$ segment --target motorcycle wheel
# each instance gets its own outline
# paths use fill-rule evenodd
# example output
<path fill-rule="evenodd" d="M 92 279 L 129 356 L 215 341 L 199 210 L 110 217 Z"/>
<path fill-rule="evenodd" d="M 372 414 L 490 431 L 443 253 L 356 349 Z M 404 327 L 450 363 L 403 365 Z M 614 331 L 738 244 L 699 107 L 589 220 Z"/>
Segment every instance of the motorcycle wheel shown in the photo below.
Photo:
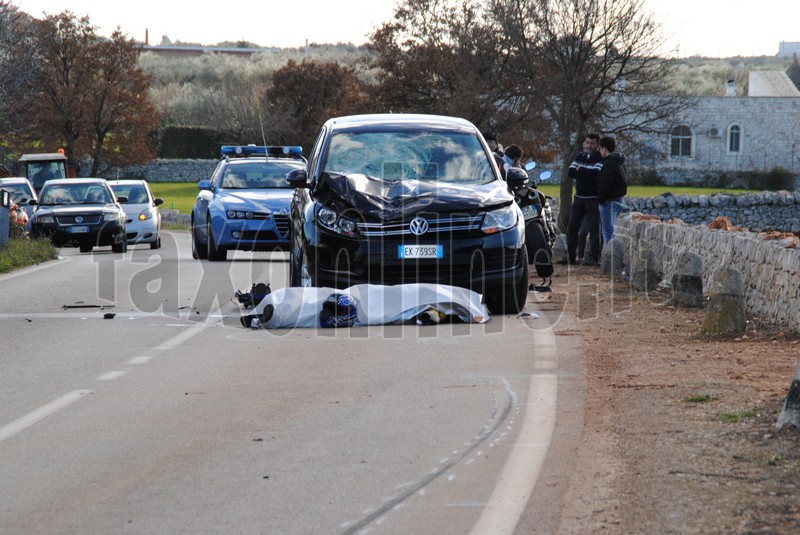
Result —
<path fill-rule="evenodd" d="M 528 259 L 529 263 L 534 265 L 537 275 L 543 278 L 551 277 L 554 271 L 552 259 L 552 251 L 546 237 L 542 225 L 537 221 L 529 221 L 526 226 L 526 246 L 528 253 Z"/>

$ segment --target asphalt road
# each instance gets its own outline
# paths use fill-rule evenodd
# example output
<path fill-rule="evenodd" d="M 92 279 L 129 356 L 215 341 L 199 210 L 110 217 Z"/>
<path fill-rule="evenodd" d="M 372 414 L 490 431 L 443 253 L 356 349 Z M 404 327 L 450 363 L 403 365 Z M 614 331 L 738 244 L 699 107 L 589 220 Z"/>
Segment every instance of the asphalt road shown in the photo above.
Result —
<path fill-rule="evenodd" d="M 235 253 L 231 262 L 192 261 L 188 233 L 168 232 L 159 251 L 136 247 L 119 256 L 102 247 L 89 254 L 62 248 L 62 259 L 0 277 L 0 474 L 0 532 L 5 534 L 110 533 L 481 533 L 546 532 L 556 527 L 569 473 L 570 454 L 580 432 L 583 397 L 583 362 L 576 339 L 556 337 L 551 326 L 560 312 L 532 293 L 526 311 L 542 313 L 540 317 L 496 316 L 483 325 L 389 326 L 332 330 L 244 330 L 232 293 L 255 282 L 269 282 L 274 290 L 287 284 L 287 255 Z"/>

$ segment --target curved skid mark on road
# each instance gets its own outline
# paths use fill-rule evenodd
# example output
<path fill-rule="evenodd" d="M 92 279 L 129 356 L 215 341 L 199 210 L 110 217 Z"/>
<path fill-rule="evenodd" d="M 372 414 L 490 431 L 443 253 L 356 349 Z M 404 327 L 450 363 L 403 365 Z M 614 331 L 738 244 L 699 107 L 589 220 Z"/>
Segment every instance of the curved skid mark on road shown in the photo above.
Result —
<path fill-rule="evenodd" d="M 517 401 L 516 395 L 511 388 L 508 382 L 504 380 L 503 383 L 507 394 L 505 404 L 498 413 L 497 395 L 492 390 L 492 396 L 494 400 L 494 407 L 488 423 L 482 428 L 481 433 L 468 443 L 460 450 L 456 450 L 451 458 L 434 469 L 424 478 L 416 482 L 404 484 L 405 490 L 397 496 L 390 499 L 381 507 L 372 511 L 356 522 L 348 526 L 342 535 L 352 535 L 360 532 L 363 528 L 376 521 L 390 511 L 396 509 L 408 499 L 416 495 L 424 495 L 427 486 L 460 462 L 496 431 L 507 419 Z M 477 379 L 485 388 L 489 386 L 485 380 Z"/>

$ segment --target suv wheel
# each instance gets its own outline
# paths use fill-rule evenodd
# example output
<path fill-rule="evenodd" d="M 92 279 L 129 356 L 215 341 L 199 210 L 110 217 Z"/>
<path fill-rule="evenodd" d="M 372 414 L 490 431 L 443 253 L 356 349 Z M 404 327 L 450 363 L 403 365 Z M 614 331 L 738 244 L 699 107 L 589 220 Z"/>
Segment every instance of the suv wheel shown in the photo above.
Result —
<path fill-rule="evenodd" d="M 495 289 L 491 293 L 486 291 L 486 304 L 491 314 L 517 314 L 522 311 L 526 303 L 528 292 L 528 284 L 529 272 L 528 265 L 527 250 L 523 247 L 520 251 L 520 259 L 523 269 L 519 278 L 512 284 L 507 284 Z"/>

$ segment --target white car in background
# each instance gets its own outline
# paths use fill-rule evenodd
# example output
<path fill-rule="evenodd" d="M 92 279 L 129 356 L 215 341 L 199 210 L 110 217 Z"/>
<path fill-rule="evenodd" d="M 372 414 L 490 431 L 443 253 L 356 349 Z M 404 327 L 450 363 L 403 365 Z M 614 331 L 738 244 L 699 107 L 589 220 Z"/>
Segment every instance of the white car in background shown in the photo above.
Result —
<path fill-rule="evenodd" d="M 10 192 L 12 201 L 25 211 L 27 215 L 28 221 L 25 226 L 26 230 L 30 231 L 31 224 L 30 221 L 35 207 L 28 202 L 32 200 L 38 201 L 38 196 L 32 185 L 28 179 L 24 177 L 9 177 L 7 178 L 0 178 L 0 188 Z"/>
<path fill-rule="evenodd" d="M 162 221 L 161 215 L 157 207 L 164 203 L 162 198 L 154 198 L 147 181 L 139 179 L 127 179 L 125 180 L 107 180 L 116 197 L 127 197 L 127 202 L 121 204 L 126 214 L 127 243 L 131 245 L 149 243 L 152 249 L 158 249 L 162 246 L 160 236 Z"/>

